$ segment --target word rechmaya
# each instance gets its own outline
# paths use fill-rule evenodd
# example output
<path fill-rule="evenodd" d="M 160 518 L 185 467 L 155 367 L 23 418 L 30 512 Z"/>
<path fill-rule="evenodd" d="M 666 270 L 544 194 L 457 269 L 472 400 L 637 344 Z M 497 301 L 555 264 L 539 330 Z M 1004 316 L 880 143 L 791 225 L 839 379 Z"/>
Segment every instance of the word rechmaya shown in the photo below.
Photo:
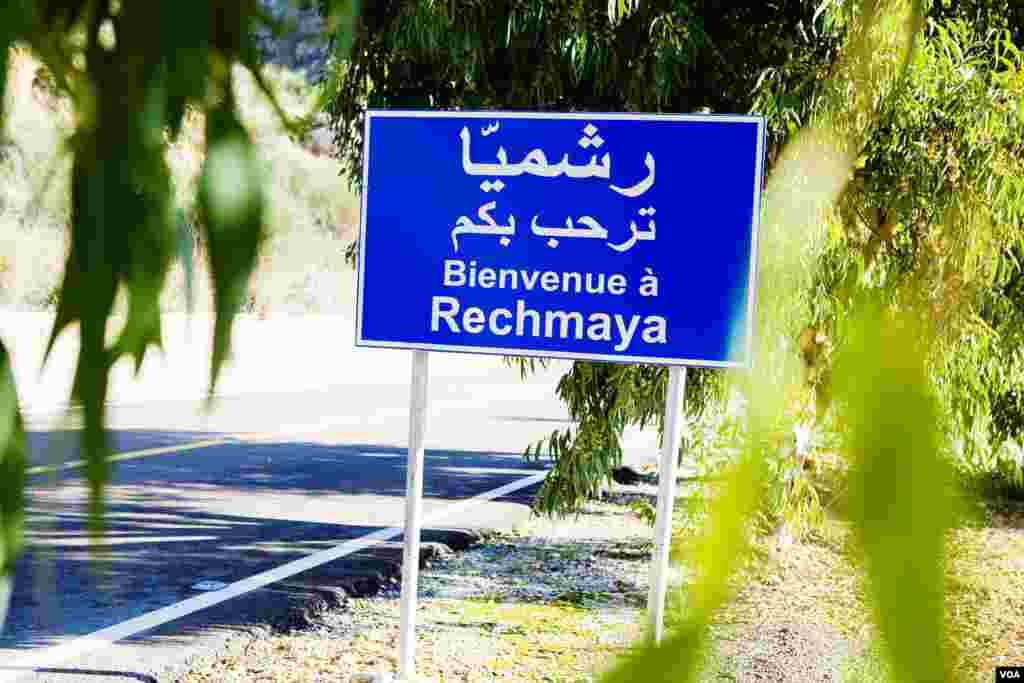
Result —
<path fill-rule="evenodd" d="M 517 299 L 513 308 L 495 308 L 489 311 L 473 306 L 464 309 L 457 298 L 449 296 L 433 296 L 431 308 L 431 332 L 439 332 L 443 323 L 450 332 L 458 334 L 479 334 L 485 331 L 497 336 L 538 337 L 549 339 L 569 339 L 614 342 L 614 351 L 627 351 L 639 328 L 641 340 L 650 344 L 667 344 L 665 317 L 656 315 L 641 316 L 636 314 L 629 317 L 601 312 L 590 313 L 585 319 L 583 313 L 573 311 L 553 310 L 540 311 L 529 308 L 524 299 Z M 641 319 L 644 326 L 640 330 Z"/>

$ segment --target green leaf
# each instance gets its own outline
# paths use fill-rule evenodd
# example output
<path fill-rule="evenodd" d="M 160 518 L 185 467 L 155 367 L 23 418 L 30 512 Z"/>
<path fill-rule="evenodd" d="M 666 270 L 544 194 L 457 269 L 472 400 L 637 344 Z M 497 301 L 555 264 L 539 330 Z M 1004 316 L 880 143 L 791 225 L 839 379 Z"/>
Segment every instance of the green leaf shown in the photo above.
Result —
<path fill-rule="evenodd" d="M 90 531 L 97 534 L 102 531 L 102 491 L 111 474 L 105 430 L 105 405 L 112 358 L 105 345 L 107 322 L 111 313 L 120 274 L 129 262 L 130 241 L 120 236 L 117 226 L 145 223 L 147 218 L 134 181 L 133 146 L 129 143 L 101 151 L 100 135 L 131 140 L 131 132 L 118 130 L 82 134 L 72 169 L 72 213 L 71 246 L 47 355 L 63 328 L 75 321 L 79 322 L 80 349 L 72 388 L 72 400 L 80 402 L 83 408 L 82 450 L 87 464 L 85 469 L 90 491 Z"/>
<path fill-rule="evenodd" d="M 0 9 L 0 132 L 4 127 L 4 112 L 6 81 L 8 75 L 10 50 L 15 41 L 20 38 L 25 26 L 28 15 L 28 6 L 25 0 L 5 0 Z"/>
<path fill-rule="evenodd" d="M 224 102 L 209 112 L 206 126 L 207 156 L 199 183 L 199 207 L 203 222 L 213 286 L 216 314 L 209 391 L 211 398 L 220 372 L 230 348 L 231 323 L 244 303 L 247 285 L 256 265 L 259 250 L 265 238 L 264 214 L 265 202 L 259 163 L 248 134 L 235 113 L 232 100 L 227 98 Z"/>
<path fill-rule="evenodd" d="M 137 202 L 137 221 L 133 239 L 128 243 L 127 258 L 122 267 L 120 276 L 127 293 L 129 309 L 123 330 L 111 349 L 111 362 L 116 362 L 123 354 L 134 358 L 136 373 L 140 370 L 147 349 L 151 346 L 162 348 L 159 298 L 174 257 L 175 237 L 170 206 L 171 189 L 169 176 L 160 147 L 147 147 L 138 150 L 134 160 L 137 189 L 134 197 Z"/>
<path fill-rule="evenodd" d="M 357 0 L 325 0 L 326 8 L 325 15 L 326 31 L 331 34 L 333 42 L 333 56 L 339 62 L 348 57 L 355 38 L 361 3 Z"/>
<path fill-rule="evenodd" d="M 712 503 L 707 519 L 697 540 L 690 562 L 696 576 L 687 588 L 686 610 L 681 623 L 657 646 L 650 640 L 621 659 L 614 668 L 601 679 L 602 683 L 630 683 L 637 681 L 656 683 L 690 683 L 697 680 L 708 638 L 708 627 L 715 613 L 730 596 L 729 579 L 749 554 L 749 524 L 760 504 L 763 483 L 767 472 L 764 461 L 752 448 L 743 459 L 726 473 L 721 493 Z"/>
<path fill-rule="evenodd" d="M 23 546 L 24 491 L 26 479 L 27 445 L 22 418 L 19 411 L 14 379 L 6 349 L 0 341 L 0 475 L 4 484 L 0 489 L 0 572 L 4 576 L 10 575 Z"/>
<path fill-rule="evenodd" d="M 937 429 L 938 415 L 922 361 L 927 352 L 921 341 L 926 338 L 908 319 L 897 319 L 872 306 L 851 327 L 851 336 L 836 369 L 837 396 L 844 402 L 848 427 L 847 446 L 852 459 L 849 487 L 849 515 L 863 555 L 876 620 L 899 681 L 948 681 L 949 650 L 944 647 L 944 538 L 953 518 L 953 485 L 948 463 L 941 457 Z"/>

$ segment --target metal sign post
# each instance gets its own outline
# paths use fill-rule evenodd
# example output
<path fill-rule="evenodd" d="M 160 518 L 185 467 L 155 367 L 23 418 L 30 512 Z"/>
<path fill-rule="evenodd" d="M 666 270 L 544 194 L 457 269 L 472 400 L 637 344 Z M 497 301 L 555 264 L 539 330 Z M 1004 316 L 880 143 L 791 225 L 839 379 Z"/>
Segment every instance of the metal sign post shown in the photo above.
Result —
<path fill-rule="evenodd" d="M 410 681 L 415 675 L 415 633 L 421 523 L 424 467 L 424 445 L 427 422 L 428 364 L 428 351 L 414 351 L 412 357 L 412 374 L 410 404 L 410 418 L 406 484 L 406 508 L 402 573 L 399 661 L 399 677 Z"/>
<path fill-rule="evenodd" d="M 659 485 L 654 544 L 648 600 L 648 617 L 655 631 L 655 642 L 660 642 L 663 632 L 669 565 L 669 554 L 673 525 L 673 515 L 679 447 L 681 439 L 681 421 L 683 397 L 685 393 L 686 367 L 671 367 L 669 371 L 669 381 L 665 397 L 665 429 L 659 471 Z"/>

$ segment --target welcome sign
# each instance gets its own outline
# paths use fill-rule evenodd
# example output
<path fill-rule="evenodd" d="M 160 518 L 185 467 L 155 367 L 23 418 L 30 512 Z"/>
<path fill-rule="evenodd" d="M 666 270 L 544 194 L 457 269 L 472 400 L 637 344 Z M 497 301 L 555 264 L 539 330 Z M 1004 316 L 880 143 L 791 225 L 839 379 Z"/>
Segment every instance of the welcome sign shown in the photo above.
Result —
<path fill-rule="evenodd" d="M 358 283 L 356 345 L 363 346 L 552 357 L 618 362 L 727 367 L 748 365 L 753 335 L 756 241 L 763 177 L 764 119 L 757 116 L 401 111 L 371 110 L 366 117 Z"/>

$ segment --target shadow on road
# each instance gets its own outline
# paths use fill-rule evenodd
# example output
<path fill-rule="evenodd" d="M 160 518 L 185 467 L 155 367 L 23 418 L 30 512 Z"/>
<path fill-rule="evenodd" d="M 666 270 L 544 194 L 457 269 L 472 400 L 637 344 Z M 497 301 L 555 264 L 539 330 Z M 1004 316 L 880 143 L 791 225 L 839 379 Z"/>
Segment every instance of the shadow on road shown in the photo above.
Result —
<path fill-rule="evenodd" d="M 117 453 L 183 445 L 225 437 L 225 444 L 190 451 L 166 453 L 115 464 L 115 484 L 162 487 L 215 487 L 307 495 L 366 495 L 405 497 L 406 447 L 305 441 L 272 442 L 243 440 L 207 432 L 160 432 L 135 430 L 111 432 L 112 450 Z M 446 500 L 464 499 L 545 469 L 543 464 L 525 462 L 521 454 L 472 451 L 427 449 L 425 456 L 424 497 Z M 52 465 L 79 459 L 76 431 L 52 431 L 28 433 L 34 463 Z M 67 445 L 65 458 L 56 461 L 44 459 L 37 454 L 56 443 Z M 528 503 L 533 491 L 520 491 L 498 499 L 502 501 Z M 60 477 L 67 479 L 79 479 L 80 471 L 66 470 Z M 44 474 L 33 479 L 42 486 L 48 476 Z"/>
<path fill-rule="evenodd" d="M 400 447 L 316 442 L 249 442 L 233 439 L 221 445 L 116 462 L 106 508 L 104 535 L 94 541 L 88 536 L 87 493 L 78 470 L 60 472 L 61 486 L 54 487 L 48 474 L 32 478 L 27 503 L 27 550 L 16 567 L 14 592 L 0 648 L 23 649 L 49 645 L 65 638 L 87 634 L 200 594 L 195 585 L 201 581 L 231 583 L 390 526 L 401 526 L 405 482 L 405 449 Z M 401 537 L 352 554 L 167 624 L 125 642 L 183 640 L 200 631 L 265 624 L 283 627 L 299 625 L 307 611 L 340 604 L 349 596 L 371 594 L 400 575 Z M 440 502 L 464 500 L 535 473 L 541 468 L 524 462 L 519 454 L 431 450 L 426 453 L 424 493 L 427 513 Z M 537 485 L 501 497 L 474 510 L 471 519 L 446 519 L 451 528 L 423 530 L 423 541 L 465 546 L 474 536 L 462 530 L 480 528 L 508 513 L 510 503 L 524 513 Z M 120 451 L 189 443 L 219 437 L 210 433 L 133 431 L 110 434 Z M 73 440 L 74 432 L 30 434 L 34 450 Z"/>
<path fill-rule="evenodd" d="M 132 672 L 127 672 L 107 670 L 97 670 L 73 668 L 40 668 L 35 670 L 37 673 L 63 675 L 79 677 L 86 676 L 92 676 L 108 678 L 118 678 L 139 681 L 143 683 L 159 683 L 158 679 L 150 675 Z M 29 671 L 30 669 L 15 667 L 0 666 L 0 670 L 16 671 L 18 670 Z"/>

